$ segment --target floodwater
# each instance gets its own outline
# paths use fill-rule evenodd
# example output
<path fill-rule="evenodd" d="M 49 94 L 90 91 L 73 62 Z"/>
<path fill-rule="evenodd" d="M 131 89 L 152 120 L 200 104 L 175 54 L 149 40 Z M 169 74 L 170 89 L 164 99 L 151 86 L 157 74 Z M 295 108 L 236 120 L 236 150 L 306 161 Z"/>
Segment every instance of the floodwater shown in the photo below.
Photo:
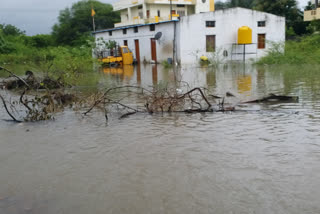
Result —
<path fill-rule="evenodd" d="M 111 117 L 107 124 L 102 113 L 97 111 L 88 117 L 82 117 L 80 113 L 67 110 L 57 115 L 56 120 L 36 123 L 24 123 L 18 124 L 5 121 L 0 121 L 0 214 L 101 214 L 182 213 L 275 214 L 288 213 L 292 214 L 311 213 L 320 213 L 320 76 L 317 68 L 311 66 L 291 67 L 260 67 L 237 65 L 222 66 L 218 69 L 207 68 L 185 67 L 173 72 L 160 66 L 142 66 L 122 69 L 105 69 L 101 77 L 101 84 L 111 81 L 121 84 L 134 84 L 146 87 L 167 82 L 174 82 L 178 77 L 179 83 L 187 82 L 190 87 L 199 86 L 209 88 L 214 94 L 221 95 L 230 92 L 237 96 L 228 98 L 231 103 L 259 98 L 270 93 L 299 96 L 299 103 L 252 104 L 240 107 L 246 110 L 226 113 L 178 114 L 135 114 L 123 120 Z M 1 106 L 0 118 L 9 119 Z"/>

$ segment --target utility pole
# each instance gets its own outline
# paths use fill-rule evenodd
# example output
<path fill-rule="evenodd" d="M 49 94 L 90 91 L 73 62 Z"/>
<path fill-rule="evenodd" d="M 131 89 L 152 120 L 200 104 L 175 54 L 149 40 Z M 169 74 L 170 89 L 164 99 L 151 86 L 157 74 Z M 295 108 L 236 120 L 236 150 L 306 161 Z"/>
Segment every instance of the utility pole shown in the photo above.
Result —
<path fill-rule="evenodd" d="M 172 20 L 172 0 L 170 0 L 170 20 Z"/>

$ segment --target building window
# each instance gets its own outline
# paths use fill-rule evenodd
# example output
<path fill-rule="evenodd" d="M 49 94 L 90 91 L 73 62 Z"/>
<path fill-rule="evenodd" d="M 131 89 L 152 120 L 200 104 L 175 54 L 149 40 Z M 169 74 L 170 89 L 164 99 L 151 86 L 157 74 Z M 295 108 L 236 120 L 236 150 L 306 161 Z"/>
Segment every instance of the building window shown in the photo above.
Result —
<path fill-rule="evenodd" d="M 150 10 L 147 10 L 147 18 L 150 18 Z"/>
<path fill-rule="evenodd" d="M 124 40 L 124 46 L 128 46 L 128 41 L 126 40 Z"/>
<path fill-rule="evenodd" d="M 158 17 L 160 17 L 160 10 L 158 10 L 157 13 Z"/>
<path fill-rule="evenodd" d="M 265 49 L 265 44 L 266 34 L 258 34 L 258 49 Z"/>
<path fill-rule="evenodd" d="M 206 35 L 206 52 L 215 52 L 215 35 Z"/>
<path fill-rule="evenodd" d="M 134 33 L 138 33 L 138 27 L 134 27 Z"/>
<path fill-rule="evenodd" d="M 311 13 L 311 15 L 316 15 L 316 10 L 312 10 Z"/>
<path fill-rule="evenodd" d="M 266 26 L 266 22 L 264 21 L 258 21 L 257 24 L 258 27 L 265 27 Z"/>
<path fill-rule="evenodd" d="M 185 5 L 177 4 L 177 7 L 185 7 Z"/>
<path fill-rule="evenodd" d="M 215 21 L 206 21 L 206 27 L 215 27 Z"/>
<path fill-rule="evenodd" d="M 127 34 L 127 29 L 123 29 L 123 34 Z"/>
<path fill-rule="evenodd" d="M 148 27 L 150 27 L 150 31 L 155 31 L 155 25 L 153 24 Z"/>
<path fill-rule="evenodd" d="M 109 31 L 109 36 L 112 36 L 112 31 Z"/>
<path fill-rule="evenodd" d="M 142 9 L 142 5 L 140 5 L 139 7 L 138 5 L 138 9 Z"/>

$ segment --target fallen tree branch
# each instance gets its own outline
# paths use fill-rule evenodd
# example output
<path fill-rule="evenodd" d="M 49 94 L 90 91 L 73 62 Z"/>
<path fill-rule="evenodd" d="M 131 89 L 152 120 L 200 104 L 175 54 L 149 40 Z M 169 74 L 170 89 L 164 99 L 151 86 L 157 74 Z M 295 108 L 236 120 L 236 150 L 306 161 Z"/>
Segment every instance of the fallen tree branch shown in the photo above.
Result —
<path fill-rule="evenodd" d="M 10 113 L 8 109 L 5 101 L 1 94 L 0 93 L 0 97 L 3 103 L 5 109 L 8 114 L 13 120 L 14 121 L 18 123 L 21 123 L 23 121 L 18 120 Z"/>
<path fill-rule="evenodd" d="M 27 90 L 24 90 L 20 97 L 20 101 L 29 111 L 30 113 L 32 110 L 28 105 L 27 103 L 23 101 L 23 97 L 26 91 Z"/>
<path fill-rule="evenodd" d="M 119 119 L 123 119 L 129 116 L 137 113 L 136 111 L 134 112 L 129 112 L 124 114 L 119 117 Z"/>
<path fill-rule="evenodd" d="M 206 97 L 201 89 L 202 88 L 196 87 L 189 91 L 179 97 L 178 98 L 178 99 L 182 99 L 183 98 L 187 95 L 188 95 L 193 92 L 197 90 L 199 91 L 204 101 L 207 103 L 208 107 L 207 109 L 208 109 L 212 106 L 211 104 Z"/>
<path fill-rule="evenodd" d="M 129 86 L 122 86 L 111 88 L 110 87 L 107 91 L 106 90 L 103 94 L 99 99 L 95 101 L 93 105 L 85 112 L 83 114 L 85 115 L 92 111 L 91 110 L 103 101 L 108 93 L 113 90 L 124 88 L 132 88 L 141 89 L 143 94 L 143 92 L 144 90 L 150 92 L 151 94 L 151 92 L 143 88 L 137 86 L 133 86 L 127 85 Z"/>
<path fill-rule="evenodd" d="M 29 84 L 24 80 L 18 76 L 16 75 L 12 72 L 5 68 L 0 66 L 0 70 L 3 70 L 7 72 L 11 75 L 15 77 L 21 81 L 29 88 L 31 88 Z"/>
<path fill-rule="evenodd" d="M 278 101 L 284 101 L 291 102 L 295 101 L 295 102 L 299 100 L 299 98 L 295 96 L 288 96 L 280 95 L 270 94 L 269 96 L 261 98 L 262 99 L 257 99 L 249 101 L 243 102 L 244 103 L 257 103 L 261 102 Z"/>

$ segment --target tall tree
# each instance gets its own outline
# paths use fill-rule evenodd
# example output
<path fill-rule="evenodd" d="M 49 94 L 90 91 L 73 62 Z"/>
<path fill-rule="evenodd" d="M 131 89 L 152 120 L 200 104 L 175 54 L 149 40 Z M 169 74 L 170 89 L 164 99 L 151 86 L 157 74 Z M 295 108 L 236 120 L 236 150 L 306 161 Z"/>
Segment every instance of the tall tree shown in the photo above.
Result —
<path fill-rule="evenodd" d="M 228 3 L 227 4 L 231 5 L 229 6 L 232 7 L 238 7 L 249 8 L 251 9 L 254 5 L 254 0 L 230 0 L 226 2 Z"/>
<path fill-rule="evenodd" d="M 296 34 L 301 35 L 307 33 L 307 23 L 303 22 L 303 12 L 298 8 L 296 0 L 256 0 L 255 6 L 254 9 L 265 12 L 271 13 L 276 15 L 283 16 L 286 18 L 286 26 L 289 30 L 289 28 L 293 28 Z"/>
<path fill-rule="evenodd" d="M 58 19 L 58 23 L 53 26 L 52 34 L 58 44 L 69 45 L 74 45 L 80 42 L 89 35 L 93 28 L 91 13 L 92 7 L 95 11 L 95 23 L 96 29 L 102 29 L 109 28 L 113 27 L 113 24 L 120 21 L 120 16 L 118 12 L 114 12 L 112 6 L 109 4 L 105 4 L 95 0 L 83 0 L 73 4 L 71 8 L 67 8 L 61 11 Z"/>
<path fill-rule="evenodd" d="M 215 6 L 216 10 L 229 8 L 236 7 L 240 7 L 247 8 L 251 9 L 254 6 L 255 0 L 229 0 L 225 2 L 223 2 L 219 1 L 215 3 Z"/>
<path fill-rule="evenodd" d="M 14 26 L 10 24 L 0 24 L 0 29 L 4 35 L 8 35 L 15 36 L 24 35 L 25 33 L 25 31 L 23 31 Z"/>

